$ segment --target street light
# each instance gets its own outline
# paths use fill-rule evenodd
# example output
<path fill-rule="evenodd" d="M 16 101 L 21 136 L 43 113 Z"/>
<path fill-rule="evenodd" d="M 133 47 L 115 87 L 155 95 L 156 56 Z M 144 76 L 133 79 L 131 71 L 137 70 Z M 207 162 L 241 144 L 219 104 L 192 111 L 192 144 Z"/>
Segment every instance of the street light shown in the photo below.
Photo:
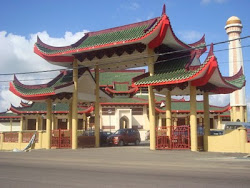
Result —
<path fill-rule="evenodd" d="M 111 133 L 111 116 L 112 110 L 110 109 L 108 110 L 109 118 L 110 131 Z"/>

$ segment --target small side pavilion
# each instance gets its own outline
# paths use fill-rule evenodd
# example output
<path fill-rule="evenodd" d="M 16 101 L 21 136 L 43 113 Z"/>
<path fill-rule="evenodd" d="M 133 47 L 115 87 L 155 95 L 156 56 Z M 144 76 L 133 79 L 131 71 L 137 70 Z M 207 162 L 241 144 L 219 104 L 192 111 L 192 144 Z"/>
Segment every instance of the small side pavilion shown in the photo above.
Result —
<path fill-rule="evenodd" d="M 200 55 L 206 51 L 205 41 L 204 37 L 200 40 L 192 44 L 187 44 L 178 39 L 175 35 L 165 10 L 165 4 L 161 16 L 145 21 L 95 32 L 85 33 L 87 34 L 74 44 L 68 46 L 60 47 L 51 46 L 42 42 L 38 37 L 34 47 L 34 52 L 46 60 L 50 63 L 73 69 L 73 79 L 70 86 L 60 87 L 54 87 L 54 90 L 47 92 L 45 96 L 50 96 L 69 91 L 64 88 L 71 87 L 72 99 L 72 150 L 77 148 L 76 130 L 77 124 L 77 107 L 79 96 L 85 97 L 90 96 L 85 94 L 86 90 L 81 89 L 86 81 L 79 76 L 81 67 L 87 67 L 95 70 L 95 99 L 91 98 L 95 103 L 95 131 L 96 147 L 99 147 L 100 112 L 99 107 L 100 99 L 103 93 L 99 89 L 99 70 L 119 70 L 144 66 L 148 66 L 149 72 L 135 79 L 133 85 L 137 90 L 137 87 L 148 87 L 149 97 L 150 144 L 150 150 L 155 150 L 156 145 L 155 138 L 155 127 L 156 129 L 154 90 L 160 93 L 166 94 L 166 100 L 168 105 L 166 108 L 167 125 L 171 125 L 171 110 L 169 105 L 171 104 L 171 95 L 190 95 L 190 116 L 191 138 L 191 151 L 197 151 L 197 141 L 196 98 L 196 94 L 203 94 L 206 117 L 205 126 L 208 127 L 209 122 L 208 117 L 209 110 L 208 97 L 209 93 L 229 93 L 244 86 L 245 82 L 245 78 L 242 71 L 231 77 L 222 77 L 219 70 L 217 61 L 214 55 L 212 46 L 205 62 L 202 65 L 199 60 Z M 14 80 L 10 90 L 19 96 L 25 99 L 28 93 L 26 89 L 28 87 Z M 38 86 L 30 88 L 29 92 L 37 91 L 35 98 L 30 97 L 29 100 L 35 100 L 45 95 L 43 93 L 49 85 L 45 85 L 42 87 Z M 48 99 L 48 122 L 50 122 L 51 104 L 51 99 Z M 207 136 L 209 133 L 209 129 L 205 128 Z M 109 93 L 115 92 L 107 89 Z M 129 92 L 133 93 L 133 89 Z"/>
<path fill-rule="evenodd" d="M 14 81 L 10 83 L 10 91 L 22 98 L 29 101 L 40 102 L 41 104 L 34 102 L 35 106 L 31 106 L 24 104 L 27 108 L 31 108 L 39 114 L 40 113 L 46 115 L 46 124 L 47 144 L 46 148 L 49 149 L 51 146 L 51 138 L 52 116 L 52 112 L 57 113 L 67 113 L 68 110 L 69 122 L 69 127 L 72 127 L 72 148 L 77 143 L 78 114 L 78 113 L 85 114 L 93 110 L 94 107 L 89 105 L 95 100 L 95 94 L 96 84 L 94 79 L 91 73 L 88 68 L 82 68 L 84 67 L 74 70 L 67 70 L 63 71 L 55 78 L 51 81 L 46 84 L 38 85 L 24 85 L 18 80 L 16 76 L 14 77 Z M 104 102 L 109 100 L 110 98 L 105 92 L 100 89 L 98 89 L 99 96 L 100 100 Z M 21 113 L 17 110 L 22 110 L 26 108 L 16 108 L 11 105 L 11 110 L 14 112 Z M 79 103 L 87 103 L 89 107 L 84 110 Z M 78 88 L 77 89 L 80 93 L 75 96 L 73 92 L 76 86 Z M 77 86 L 75 84 L 73 80 L 77 80 L 79 82 L 79 86 Z M 72 104 L 76 104 L 76 108 L 72 108 Z M 55 104 L 58 103 L 68 103 L 67 105 L 63 104 Z M 69 106 L 67 111 L 65 106 Z M 22 123 L 21 124 L 21 130 L 23 130 Z M 46 105 L 42 104 L 46 101 Z M 77 71 L 77 74 L 73 73 Z M 30 111 L 28 109 L 27 113 Z"/>

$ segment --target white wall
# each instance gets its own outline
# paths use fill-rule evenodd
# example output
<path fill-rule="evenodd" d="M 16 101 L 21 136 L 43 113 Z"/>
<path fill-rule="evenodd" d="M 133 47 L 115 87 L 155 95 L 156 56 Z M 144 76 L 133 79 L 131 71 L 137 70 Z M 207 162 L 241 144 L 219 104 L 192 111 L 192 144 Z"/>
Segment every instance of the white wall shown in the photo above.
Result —
<path fill-rule="evenodd" d="M 10 122 L 0 122 L 0 132 L 11 131 L 11 126 Z M 12 131 L 20 131 L 20 122 L 12 122 Z"/>

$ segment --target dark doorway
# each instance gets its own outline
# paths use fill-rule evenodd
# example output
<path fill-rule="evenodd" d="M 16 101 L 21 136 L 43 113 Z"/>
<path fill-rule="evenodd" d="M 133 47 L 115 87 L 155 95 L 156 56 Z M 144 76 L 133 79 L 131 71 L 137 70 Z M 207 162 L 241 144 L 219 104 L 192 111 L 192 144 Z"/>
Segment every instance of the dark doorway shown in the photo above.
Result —
<path fill-rule="evenodd" d="M 67 129 L 67 124 L 68 120 L 66 119 L 58 119 L 58 129 Z"/>
<path fill-rule="evenodd" d="M 28 130 L 36 130 L 36 119 L 28 119 L 27 131 Z"/>
<path fill-rule="evenodd" d="M 130 128 L 129 127 L 129 119 L 125 116 L 124 116 L 120 118 L 120 129 Z"/>

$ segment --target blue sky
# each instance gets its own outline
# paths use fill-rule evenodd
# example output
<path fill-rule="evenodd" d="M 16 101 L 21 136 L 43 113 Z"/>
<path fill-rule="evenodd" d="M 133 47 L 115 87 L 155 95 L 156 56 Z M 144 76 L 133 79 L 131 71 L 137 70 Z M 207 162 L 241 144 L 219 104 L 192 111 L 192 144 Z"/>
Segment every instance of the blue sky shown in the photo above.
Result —
<path fill-rule="evenodd" d="M 205 33 L 207 44 L 223 41 L 228 39 L 227 35 L 224 29 L 225 24 L 228 18 L 232 16 L 236 16 L 240 18 L 243 24 L 243 31 L 241 36 L 245 36 L 250 35 L 250 18 L 249 13 L 250 1 L 248 0 L 159 0 L 106 0 L 92 1 L 74 0 L 70 1 L 66 0 L 27 0 L 23 1 L 13 0 L 1 0 L 0 13 L 0 54 L 1 58 L 0 67 L 0 73 L 19 72 L 42 70 L 55 68 L 33 53 L 32 48 L 36 40 L 36 35 L 41 36 L 42 40 L 53 45 L 63 45 L 72 43 L 79 39 L 87 31 L 95 31 L 137 22 L 160 16 L 162 11 L 163 4 L 166 4 L 166 12 L 169 17 L 175 33 L 182 41 L 189 43 L 195 42 Z M 18 100 L 8 94 L 8 83 L 1 83 L 0 104 L 0 111 L 8 108 L 9 102 L 18 104 Z M 218 59 L 222 74 L 228 76 L 228 51 L 224 51 L 215 53 Z M 245 61 L 245 69 L 247 81 L 250 77 L 248 74 L 250 59 L 250 48 L 243 48 L 243 57 Z M 229 101 L 227 96 L 221 96 L 211 100 L 217 104 L 227 104 Z M 246 91 L 247 100 L 250 104 L 250 90 L 249 83 L 247 82 Z M 215 50 L 228 48 L 227 44 L 215 46 Z M 242 46 L 250 44 L 250 39 L 242 40 Z M 6 80 L 13 78 L 0 76 L 0 80 Z M 35 75 L 30 75 L 25 77 L 31 78 Z M 40 77 L 46 77 L 44 74 Z"/>

